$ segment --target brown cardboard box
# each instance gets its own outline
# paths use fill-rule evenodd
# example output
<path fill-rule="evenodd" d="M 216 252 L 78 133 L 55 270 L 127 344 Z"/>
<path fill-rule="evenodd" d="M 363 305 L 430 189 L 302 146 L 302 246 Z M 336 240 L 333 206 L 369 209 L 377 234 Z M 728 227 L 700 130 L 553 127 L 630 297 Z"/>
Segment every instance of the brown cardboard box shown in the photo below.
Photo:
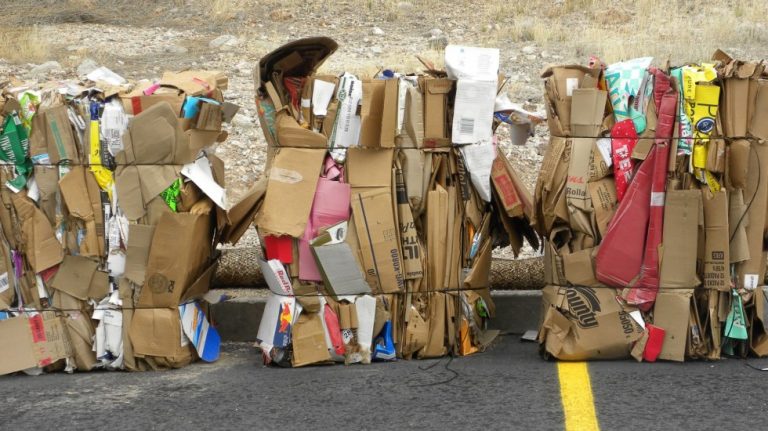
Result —
<path fill-rule="evenodd" d="M 508 162 L 504 159 L 505 155 L 498 151 L 495 159 L 494 159 L 491 170 L 491 179 L 500 201 L 504 209 L 509 217 L 519 217 L 523 216 L 525 207 L 519 195 L 516 187 L 510 174 L 510 169 L 508 169 Z"/>
<path fill-rule="evenodd" d="M 380 142 L 380 146 L 384 148 L 394 148 L 396 145 L 396 136 L 398 132 L 398 113 L 399 91 L 399 83 L 398 79 L 387 79 L 385 82 L 381 129 Z"/>
<path fill-rule="evenodd" d="M 757 81 L 756 98 L 754 108 L 751 117 L 748 132 L 751 135 L 764 140 L 768 140 L 768 79 L 761 79 Z"/>
<path fill-rule="evenodd" d="M 169 213 L 162 216 L 154 231 L 147 261 L 146 277 L 137 305 L 144 307 L 177 307 L 187 290 L 209 265 L 212 248 L 212 233 L 210 216 L 187 213 Z"/>
<path fill-rule="evenodd" d="M 30 368 L 48 366 L 61 359 L 72 357 L 72 351 L 68 336 L 61 318 L 50 312 L 33 315 L 35 316 L 24 315 L 0 321 L 0 339 L 9 346 L 14 347 L 0 350 L 0 375 L 8 374 Z"/>
<path fill-rule="evenodd" d="M 572 109 L 570 115 L 571 130 L 574 137 L 581 137 L 590 138 L 597 137 L 601 129 L 607 98 L 607 91 L 595 88 L 578 88 L 572 90 Z"/>
<path fill-rule="evenodd" d="M 697 278 L 696 267 L 698 228 L 704 222 L 699 218 L 702 211 L 701 192 L 697 190 L 669 190 L 666 195 L 664 212 L 663 235 L 663 240 L 661 252 L 660 286 L 664 288 L 691 288 L 696 287 L 702 282 Z"/>
<path fill-rule="evenodd" d="M 391 188 L 392 180 L 392 171 L 394 150 L 389 149 L 377 150 L 357 148 L 351 148 L 347 150 L 347 157 L 345 174 L 347 182 L 355 189 L 375 187 L 383 188 L 381 187 Z"/>
<path fill-rule="evenodd" d="M 588 188 L 592 203 L 595 215 L 595 221 L 597 225 L 598 231 L 601 237 L 604 235 L 610 222 L 614 215 L 617 207 L 617 199 L 615 185 L 615 181 L 613 177 L 606 177 L 595 182 L 588 183 Z"/>
<path fill-rule="evenodd" d="M 64 256 L 63 250 L 60 242 L 56 239 L 55 234 L 46 216 L 36 207 L 32 206 L 32 211 L 28 217 L 20 216 L 24 220 L 22 225 L 23 241 L 25 245 L 25 253 L 30 265 L 36 274 L 61 262 Z M 22 198 L 16 201 L 21 202 Z"/>
<path fill-rule="evenodd" d="M 359 145 L 364 148 L 381 148 L 381 143 L 382 121 L 384 105 L 385 80 L 364 80 L 362 84 L 362 90 L 363 94 L 361 108 L 361 129 L 359 141 Z"/>
<path fill-rule="evenodd" d="M 68 108 L 63 105 L 45 110 L 45 121 L 47 128 L 48 153 L 51 163 L 55 164 L 63 160 L 67 160 L 76 162 L 80 162 L 80 157 L 74 137 L 68 115 Z"/>
<path fill-rule="evenodd" d="M 541 77 L 545 79 L 545 103 L 547 111 L 547 119 L 549 128 L 552 136 L 557 137 L 571 136 L 571 108 L 572 98 L 574 90 L 581 88 L 584 77 L 588 75 L 594 76 L 600 71 L 577 65 L 570 65 L 566 66 L 552 67 L 547 69 L 542 73 Z"/>
<path fill-rule="evenodd" d="M 276 155 L 268 174 L 268 179 L 265 197 L 256 219 L 256 224 L 265 231 L 277 235 L 289 235 L 297 238 L 303 235 L 308 220 L 313 198 L 322 166 L 326 151 L 317 149 L 282 148 Z M 291 201 L 286 201 L 287 196 L 291 197 Z"/>
<path fill-rule="evenodd" d="M 750 164 L 751 148 L 749 140 L 740 139 L 732 141 L 728 147 L 728 176 L 730 184 L 733 188 L 742 189 L 746 188 L 747 182 L 749 164 Z"/>
<path fill-rule="evenodd" d="M 403 291 L 404 281 L 395 218 L 393 212 L 391 191 L 387 189 L 374 189 L 363 193 L 354 193 L 352 197 L 352 206 L 354 221 L 361 252 L 364 270 L 368 283 L 375 292 L 392 293 Z"/>
<path fill-rule="evenodd" d="M 657 295 L 654 307 L 654 317 L 653 324 L 665 330 L 665 335 L 659 359 L 683 362 L 685 358 L 687 336 L 689 328 L 689 324 L 691 305 L 691 301 L 693 290 L 661 290 Z"/>
<path fill-rule="evenodd" d="M 276 113 L 276 135 L 278 144 L 283 147 L 315 148 L 317 149 L 328 147 L 328 141 L 325 135 L 302 127 L 286 110 L 282 110 Z"/>
<path fill-rule="evenodd" d="M 542 163 L 541 170 L 537 182 L 534 196 L 536 209 L 532 222 L 539 234 L 544 235 L 552 230 L 555 225 L 563 223 L 568 224 L 569 217 L 565 195 L 565 185 L 567 178 L 572 143 L 571 139 L 552 137 L 550 141 Z"/>
<path fill-rule="evenodd" d="M 573 138 L 569 162 L 567 179 L 565 185 L 565 195 L 570 217 L 570 226 L 573 231 L 582 233 L 586 236 L 594 238 L 596 234 L 593 229 L 593 212 L 591 196 L 588 191 L 589 163 L 591 159 L 594 139 L 588 138 Z"/>
<path fill-rule="evenodd" d="M 407 139 L 404 138 L 400 146 L 404 148 L 422 148 L 424 139 L 424 108 L 423 95 L 419 88 L 413 87 L 408 87 L 406 95 L 404 122 L 403 127 L 405 131 Z"/>
<path fill-rule="evenodd" d="M 104 255 L 104 222 L 100 191 L 99 187 L 92 173 L 81 166 L 73 166 L 67 174 L 58 181 L 61 194 L 71 215 L 83 221 L 86 228 L 86 232 L 79 249 L 80 255 L 91 257 L 100 257 Z"/>
<path fill-rule="evenodd" d="M 449 146 L 451 144 L 450 140 L 448 124 L 448 101 L 449 93 L 454 90 L 455 85 L 455 81 L 443 78 L 422 78 L 421 83 L 423 88 L 424 104 L 424 141 L 423 146 L 430 148 Z"/>
<path fill-rule="evenodd" d="M 614 359 L 629 357 L 632 344 L 642 337 L 643 330 L 629 314 L 634 308 L 620 305 L 616 298 L 615 290 L 610 288 L 564 287 L 546 286 L 543 290 L 542 313 L 543 320 L 539 333 L 539 342 L 543 344 L 547 353 L 561 360 Z"/>
<path fill-rule="evenodd" d="M 713 194 L 706 188 L 702 188 L 703 200 L 705 235 L 705 248 L 703 278 L 703 287 L 727 292 L 730 288 L 730 273 L 729 269 L 730 261 L 729 255 L 728 202 L 728 196 L 725 188 Z"/>
<path fill-rule="evenodd" d="M 98 262 L 92 260 L 83 256 L 79 256 L 65 255 L 63 261 L 58 270 L 52 282 L 51 286 L 60 291 L 65 292 L 75 298 L 87 301 L 92 279 L 98 267 Z"/>
<path fill-rule="evenodd" d="M 595 278 L 594 263 L 594 257 L 596 253 L 595 247 L 564 254 L 562 256 L 563 267 L 566 280 L 571 284 L 577 286 L 583 286 L 590 287 L 603 285 Z"/>
<path fill-rule="evenodd" d="M 182 330 L 178 308 L 173 308 L 150 308 L 146 309 L 140 308 L 133 310 L 133 316 L 131 320 L 129 335 L 134 354 L 139 357 L 154 357 L 161 358 L 160 363 L 169 367 L 176 368 L 186 366 L 196 358 L 193 345 L 187 340 L 182 338 Z"/>
<path fill-rule="evenodd" d="M 292 367 L 299 367 L 311 364 L 330 361 L 331 357 L 326 344 L 323 323 L 319 313 L 312 313 L 302 312 L 294 323 L 292 329 L 293 354 L 292 363 Z"/>
<path fill-rule="evenodd" d="M 737 264 L 737 271 L 738 277 L 737 288 L 743 287 L 753 289 L 762 284 L 765 275 L 766 261 L 763 243 L 764 244 L 766 217 L 766 207 L 768 207 L 768 183 L 765 179 L 768 171 L 768 146 L 764 143 L 751 142 L 754 151 L 749 159 L 749 174 L 747 180 L 747 186 L 744 190 L 744 196 L 749 206 L 747 213 L 748 222 L 746 226 L 746 232 L 749 250 L 749 260 Z M 760 172 L 764 173 L 758 176 Z"/>

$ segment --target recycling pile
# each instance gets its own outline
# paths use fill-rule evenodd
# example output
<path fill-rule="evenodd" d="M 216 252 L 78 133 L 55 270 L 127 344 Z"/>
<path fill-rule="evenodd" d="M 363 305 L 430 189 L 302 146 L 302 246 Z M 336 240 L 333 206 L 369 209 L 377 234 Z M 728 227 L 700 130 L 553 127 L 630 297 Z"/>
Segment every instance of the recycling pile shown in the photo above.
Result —
<path fill-rule="evenodd" d="M 30 84 L 9 80 L 2 86 L 0 150 L 0 226 L 0 341 L 0 375 L 23 370 L 30 374 L 56 370 L 85 371 L 96 368 L 141 370 L 183 367 L 199 357 L 214 361 L 218 354 L 218 334 L 207 324 L 205 304 L 199 301 L 206 293 L 217 262 L 215 245 L 222 240 L 236 240 L 250 221 L 242 204 L 230 210 L 224 194 L 224 164 L 209 151 L 226 137 L 221 124 L 231 119 L 238 107 L 223 101 L 228 78 L 219 72 L 188 71 L 164 74 L 161 80 L 131 83 L 103 66 L 89 74 L 86 79 Z"/>
<path fill-rule="evenodd" d="M 656 68 L 648 57 L 606 66 L 593 57 L 589 65 L 554 66 L 543 73 L 548 124 L 552 135 L 536 186 L 533 225 L 545 239 L 545 286 L 539 341 L 545 355 L 567 360 L 633 358 L 647 360 L 717 359 L 724 356 L 768 355 L 768 338 L 764 324 L 766 255 L 765 239 L 768 226 L 768 79 L 764 63 L 735 60 L 718 50 L 711 61 L 677 67 Z"/>
<path fill-rule="evenodd" d="M 256 76 L 258 115 L 269 146 L 265 177 L 259 186 L 265 191 L 255 221 L 265 254 L 260 263 L 271 292 L 257 335 L 265 362 L 294 367 L 318 363 L 362 363 L 399 358 L 431 358 L 450 354 L 467 355 L 484 349 L 498 333 L 486 328 L 495 311 L 488 284 L 492 248 L 510 244 L 516 253 L 526 239 L 537 249 L 539 239 L 529 225 L 533 202 L 503 154 L 496 147 L 493 131 L 503 121 L 523 130 L 525 139 L 537 117 L 511 104 L 507 97 L 499 97 L 498 50 L 450 46 L 446 50 L 446 72 L 430 66 L 424 74 L 403 74 L 385 69 L 372 79 L 361 79 L 346 72 L 340 76 L 316 74 L 319 65 L 338 48 L 333 39 L 311 38 L 288 43 L 262 58 Z"/>

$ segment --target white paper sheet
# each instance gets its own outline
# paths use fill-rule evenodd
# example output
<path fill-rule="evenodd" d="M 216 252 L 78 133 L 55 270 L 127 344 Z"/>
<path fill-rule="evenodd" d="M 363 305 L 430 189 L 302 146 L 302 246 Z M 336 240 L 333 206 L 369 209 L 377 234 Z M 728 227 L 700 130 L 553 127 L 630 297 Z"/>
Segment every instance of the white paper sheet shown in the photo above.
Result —
<path fill-rule="evenodd" d="M 471 47 L 456 45 L 447 45 L 445 52 L 445 59 L 446 69 L 449 79 L 469 79 L 491 81 L 496 81 L 498 78 L 499 62 L 499 50 L 494 48 L 487 48 Z"/>
<path fill-rule="evenodd" d="M 314 116 L 323 116 L 327 115 L 327 108 L 334 92 L 335 84 L 321 80 L 315 80 L 313 84 L 313 91 L 311 103 Z"/>
<path fill-rule="evenodd" d="M 495 151 L 491 141 L 468 145 L 460 147 L 463 157 L 473 185 L 484 202 L 491 202 L 491 187 L 490 180 L 493 161 L 495 158 Z"/>
<path fill-rule="evenodd" d="M 481 142 L 490 142 L 493 134 L 492 126 L 493 122 L 494 104 L 497 87 L 497 81 L 479 81 L 467 79 L 462 79 L 457 82 L 457 88 L 454 109 L 452 132 L 452 139 L 454 144 L 471 144 Z"/>
<path fill-rule="evenodd" d="M 108 84 L 117 86 L 122 85 L 128 83 L 125 79 L 111 70 L 107 68 L 102 66 L 94 70 L 86 75 L 87 79 L 96 82 L 104 82 Z"/>
<path fill-rule="evenodd" d="M 225 210 L 228 209 L 225 190 L 214 180 L 212 171 L 207 157 L 200 157 L 193 162 L 183 166 L 181 173 L 197 185 L 216 205 Z"/>

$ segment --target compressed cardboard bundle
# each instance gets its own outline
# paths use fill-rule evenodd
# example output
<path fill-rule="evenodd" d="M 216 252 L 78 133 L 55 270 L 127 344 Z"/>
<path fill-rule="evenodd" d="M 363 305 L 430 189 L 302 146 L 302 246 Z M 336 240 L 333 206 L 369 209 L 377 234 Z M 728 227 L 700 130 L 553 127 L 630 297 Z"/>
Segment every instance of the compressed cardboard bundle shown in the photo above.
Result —
<path fill-rule="evenodd" d="M 211 152 L 214 145 L 227 139 L 221 123 L 230 121 L 238 107 L 223 100 L 228 80 L 222 73 L 202 71 L 168 72 L 155 82 L 130 83 L 103 66 L 82 79 L 38 84 L 9 81 L 4 84 L 1 105 L 3 127 L 0 136 L 0 201 L 0 262 L 0 337 L 7 347 L 0 354 L 0 374 L 24 370 L 30 373 L 58 369 L 86 371 L 95 368 L 142 370 L 181 367 L 199 358 L 210 361 L 218 356 L 218 335 L 206 318 L 207 307 L 201 300 L 209 287 L 217 262 L 216 244 L 223 241 L 237 241 L 260 196 L 258 189 L 233 208 L 225 199 L 223 162 Z"/>
<path fill-rule="evenodd" d="M 557 66 L 544 71 L 548 123 L 552 135 L 535 190 L 534 226 L 544 238 L 546 282 L 539 339 L 544 354 L 567 360 L 602 359 L 633 356 L 639 360 L 717 359 L 722 355 L 768 355 L 768 340 L 764 324 L 765 235 L 767 230 L 768 160 L 765 125 L 768 120 L 768 81 L 763 62 L 737 61 L 718 50 L 710 62 L 661 69 L 651 66 L 652 58 L 641 58 L 606 66 L 594 58 L 588 66 Z"/>
<path fill-rule="evenodd" d="M 538 237 L 530 226 L 532 199 L 494 140 L 494 128 L 503 121 L 528 129 L 540 118 L 511 104 L 505 96 L 499 102 L 498 50 L 451 46 L 446 49 L 446 71 L 427 65 L 428 70 L 418 75 L 383 71 L 372 79 L 361 79 L 347 72 L 338 76 L 317 74 L 318 67 L 338 48 L 329 38 L 310 38 L 288 43 L 262 58 L 255 76 L 259 119 L 269 145 L 264 199 L 254 220 L 266 255 L 260 263 L 271 292 L 256 339 L 266 362 L 295 367 L 319 363 L 369 363 L 373 360 L 437 357 L 449 354 L 467 355 L 484 349 L 498 333 L 487 329 L 487 321 L 495 314 L 488 281 L 492 248 L 509 244 L 517 254 L 525 240 L 538 249 Z"/>

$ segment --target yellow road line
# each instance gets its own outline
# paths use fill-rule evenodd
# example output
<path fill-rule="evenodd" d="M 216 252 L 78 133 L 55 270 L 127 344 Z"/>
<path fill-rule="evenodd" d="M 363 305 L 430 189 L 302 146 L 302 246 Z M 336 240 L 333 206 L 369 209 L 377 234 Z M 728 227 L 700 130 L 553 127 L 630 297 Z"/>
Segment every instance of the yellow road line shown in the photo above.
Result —
<path fill-rule="evenodd" d="M 593 395 L 587 366 L 586 362 L 558 362 L 558 370 L 561 398 L 565 419 L 565 431 L 578 431 L 599 430 L 599 426 L 595 411 Z"/>

